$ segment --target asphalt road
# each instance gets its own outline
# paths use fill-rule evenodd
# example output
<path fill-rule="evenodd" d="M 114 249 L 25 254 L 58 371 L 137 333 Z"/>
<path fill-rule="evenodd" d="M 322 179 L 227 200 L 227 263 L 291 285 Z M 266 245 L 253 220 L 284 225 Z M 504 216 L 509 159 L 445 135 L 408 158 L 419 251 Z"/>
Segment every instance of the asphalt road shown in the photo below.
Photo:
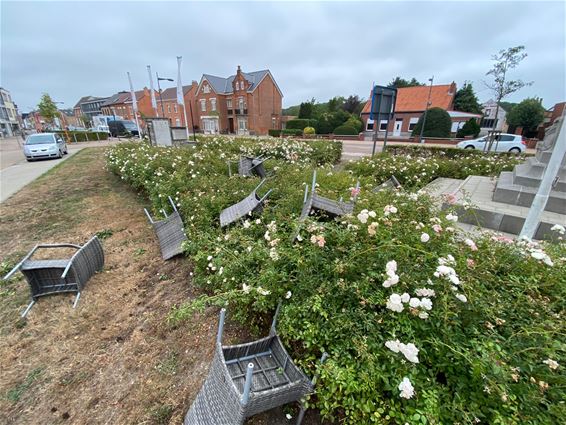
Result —
<path fill-rule="evenodd" d="M 85 142 L 68 144 L 68 154 L 61 159 L 50 159 L 31 162 L 26 162 L 21 146 L 23 142 L 21 138 L 6 138 L 0 140 L 0 203 L 4 201 L 25 186 L 59 163 L 67 159 L 85 147 L 102 146 L 106 146 L 119 143 L 115 140 L 96 142 Z"/>

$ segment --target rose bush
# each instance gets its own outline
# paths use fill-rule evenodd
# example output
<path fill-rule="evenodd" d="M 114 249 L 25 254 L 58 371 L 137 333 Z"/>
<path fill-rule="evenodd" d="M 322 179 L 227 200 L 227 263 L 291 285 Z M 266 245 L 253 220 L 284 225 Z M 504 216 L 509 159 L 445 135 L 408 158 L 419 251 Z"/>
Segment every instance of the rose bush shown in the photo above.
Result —
<path fill-rule="evenodd" d="M 537 244 L 525 241 L 518 242 L 498 236 L 469 236 L 456 229 L 457 216 L 449 211 L 438 212 L 433 201 L 420 192 L 371 192 L 381 177 L 373 172 L 362 174 L 355 214 L 335 220 L 311 217 L 298 228 L 304 188 L 310 180 L 313 166 L 326 157 L 336 162 L 336 146 L 298 141 L 287 148 L 271 140 L 207 138 L 196 148 L 156 148 L 141 144 L 121 144 L 108 151 L 108 168 L 151 198 L 154 209 L 167 208 L 165 198 L 171 194 L 180 208 L 189 238 L 185 249 L 194 266 L 192 283 L 202 288 L 205 294 L 195 300 L 182 302 L 171 311 L 170 322 L 177 326 L 208 305 L 230 305 L 230 315 L 258 331 L 268 326 L 278 300 L 284 300 L 278 330 L 298 365 L 312 375 L 322 351 L 330 354 L 320 373 L 316 398 L 310 399 L 325 417 L 351 423 L 439 424 L 443 423 L 538 424 L 558 423 L 565 412 L 564 335 L 563 315 L 566 280 L 566 244 Z M 266 185 L 274 189 L 262 217 L 251 216 L 239 224 L 220 230 L 217 217 L 222 209 L 243 198 L 259 180 L 228 176 L 226 162 L 243 152 L 270 155 L 265 167 L 275 172 Z M 331 164 L 319 165 L 318 192 L 333 199 L 355 195 L 355 164 L 348 165 L 349 171 L 336 171 Z M 437 168 L 423 160 L 416 165 L 426 171 Z M 291 235 L 298 231 L 298 238 L 292 242 Z"/>

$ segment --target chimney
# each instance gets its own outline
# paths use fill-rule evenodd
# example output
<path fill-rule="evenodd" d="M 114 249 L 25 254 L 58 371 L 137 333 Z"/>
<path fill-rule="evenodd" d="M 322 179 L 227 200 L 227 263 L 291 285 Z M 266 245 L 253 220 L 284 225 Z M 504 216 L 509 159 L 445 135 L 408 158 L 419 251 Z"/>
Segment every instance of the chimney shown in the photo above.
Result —
<path fill-rule="evenodd" d="M 237 75 L 239 76 L 241 73 L 241 68 L 239 64 L 237 67 Z"/>

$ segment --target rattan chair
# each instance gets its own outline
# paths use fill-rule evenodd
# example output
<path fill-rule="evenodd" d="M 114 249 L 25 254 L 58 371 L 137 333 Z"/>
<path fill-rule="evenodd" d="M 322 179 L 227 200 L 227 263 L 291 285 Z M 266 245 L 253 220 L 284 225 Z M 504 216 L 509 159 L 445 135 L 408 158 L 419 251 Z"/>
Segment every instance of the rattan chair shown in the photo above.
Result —
<path fill-rule="evenodd" d="M 352 202 L 343 202 L 341 198 L 337 201 L 321 196 L 316 193 L 316 171 L 314 169 L 310 196 L 308 190 L 308 184 L 305 188 L 303 208 L 300 217 L 300 221 L 304 221 L 307 216 L 313 212 L 322 212 L 331 217 L 335 217 L 353 213 L 355 202 L 357 195 L 354 198 Z M 359 180 L 356 186 L 357 191 L 359 188 Z"/>
<path fill-rule="evenodd" d="M 313 392 L 316 377 L 311 380 L 295 365 L 283 346 L 275 330 L 276 320 L 280 307 L 279 305 L 272 324 L 269 336 L 250 343 L 230 346 L 222 346 L 222 335 L 226 310 L 221 310 L 214 357 L 206 380 L 184 419 L 184 425 L 242 425 L 246 418 L 282 405 L 296 401 Z M 297 424 L 301 424 L 305 411 L 304 404 L 302 402 Z M 327 357 L 324 353 L 322 361 Z"/>
<path fill-rule="evenodd" d="M 241 156 L 238 163 L 238 175 L 245 177 L 249 177 L 253 175 L 257 175 L 264 180 L 267 176 L 263 162 L 268 158 L 259 157 L 255 157 Z M 232 174 L 231 163 L 228 162 L 229 175 L 231 178 Z"/>
<path fill-rule="evenodd" d="M 393 174 L 388 180 L 384 182 L 380 185 L 373 189 L 372 192 L 376 193 L 381 191 L 388 190 L 403 190 L 403 186 L 401 184 Z"/>
<path fill-rule="evenodd" d="M 182 243 L 187 240 L 182 220 L 180 215 L 171 197 L 168 197 L 169 201 L 173 208 L 174 212 L 168 216 L 164 209 L 160 210 L 166 218 L 155 222 L 145 207 L 144 209 L 147 217 L 154 229 L 158 238 L 163 259 L 167 260 L 183 253 Z"/>
<path fill-rule="evenodd" d="M 39 297 L 68 292 L 77 293 L 72 307 L 75 308 L 80 298 L 81 292 L 88 281 L 95 273 L 103 268 L 104 262 L 104 255 L 102 246 L 98 238 L 95 236 L 82 246 L 74 244 L 37 244 L 3 279 L 8 279 L 20 269 L 30 286 L 32 300 L 23 313 L 22 317 L 26 316 Z M 73 248 L 77 250 L 71 258 L 61 259 L 37 260 L 31 258 L 40 249 L 51 249 L 53 248 Z"/>
<path fill-rule="evenodd" d="M 241 201 L 223 210 L 220 215 L 220 223 L 222 228 L 253 213 L 260 214 L 263 210 L 263 203 L 272 191 L 272 188 L 261 197 L 257 194 L 257 190 L 263 185 L 266 180 L 262 180 L 258 186 L 245 198 Z"/>

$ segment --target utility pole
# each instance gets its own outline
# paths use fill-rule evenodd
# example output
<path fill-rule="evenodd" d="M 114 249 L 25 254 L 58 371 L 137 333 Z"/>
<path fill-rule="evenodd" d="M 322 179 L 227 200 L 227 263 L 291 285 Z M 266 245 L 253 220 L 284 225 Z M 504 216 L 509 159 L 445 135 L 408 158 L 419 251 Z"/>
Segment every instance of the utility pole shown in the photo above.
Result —
<path fill-rule="evenodd" d="M 433 76 L 429 79 L 430 83 L 428 97 L 426 107 L 423 118 L 422 125 L 420 131 L 419 139 L 419 143 L 423 143 L 423 134 L 426 122 L 427 114 L 429 108 L 431 103 L 430 101 L 432 88 L 433 84 L 434 76 Z"/>

